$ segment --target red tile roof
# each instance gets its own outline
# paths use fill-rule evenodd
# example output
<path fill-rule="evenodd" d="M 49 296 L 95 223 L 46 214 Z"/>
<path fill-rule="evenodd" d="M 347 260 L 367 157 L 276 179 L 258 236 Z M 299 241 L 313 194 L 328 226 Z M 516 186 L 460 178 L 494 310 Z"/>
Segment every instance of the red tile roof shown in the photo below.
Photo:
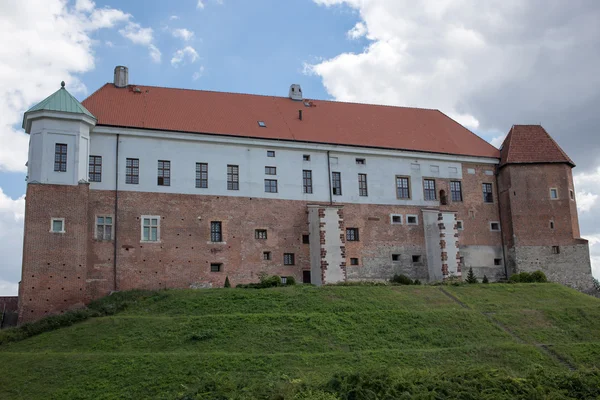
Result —
<path fill-rule="evenodd" d="M 491 145 L 439 111 L 435 110 L 314 100 L 311 107 L 305 106 L 304 102 L 294 101 L 286 97 L 280 97 L 131 85 L 126 88 L 117 88 L 109 82 L 81 103 L 96 116 L 99 125 L 260 138 L 396 149 L 463 155 L 500 158 L 499 151 Z M 258 121 L 265 121 L 266 127 L 259 127 Z M 302 110 L 303 116 L 302 121 L 298 117 L 298 110 Z"/>
<path fill-rule="evenodd" d="M 513 125 L 503 143 L 501 150 L 501 166 L 515 163 L 519 164 L 524 163 L 566 163 L 574 167 L 574 163 L 551 137 L 541 125 Z"/>

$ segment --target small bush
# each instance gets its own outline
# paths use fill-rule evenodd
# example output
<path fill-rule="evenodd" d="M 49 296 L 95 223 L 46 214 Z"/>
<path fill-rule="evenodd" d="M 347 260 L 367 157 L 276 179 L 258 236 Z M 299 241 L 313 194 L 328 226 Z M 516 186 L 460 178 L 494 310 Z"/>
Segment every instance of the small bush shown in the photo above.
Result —
<path fill-rule="evenodd" d="M 484 284 L 488 284 L 489 282 L 489 281 L 486 275 L 485 274 L 482 280 L 483 285 Z"/>
<path fill-rule="evenodd" d="M 265 287 L 275 287 L 280 286 L 282 285 L 281 281 L 281 277 L 276 275 L 272 275 L 274 276 L 268 276 L 263 278 L 260 283 Z"/>
<path fill-rule="evenodd" d="M 188 340 L 193 342 L 210 340 L 211 339 L 215 337 L 215 336 L 214 332 L 210 331 L 206 331 L 204 332 L 194 333 L 190 335 Z"/>
<path fill-rule="evenodd" d="M 416 285 L 420 285 L 422 284 L 420 280 L 416 279 L 417 280 L 414 280 L 413 284 Z"/>
<path fill-rule="evenodd" d="M 467 275 L 466 282 L 470 284 L 474 284 L 478 283 L 478 281 L 474 274 L 472 268 L 469 268 L 468 274 Z"/>
<path fill-rule="evenodd" d="M 405 275 L 401 274 L 397 274 L 392 277 L 391 282 L 396 284 L 405 285 L 410 285 L 414 282 L 412 280 Z"/>
<path fill-rule="evenodd" d="M 542 272 L 542 271 L 538 270 L 531 273 L 530 277 L 532 282 L 544 283 L 548 282 L 546 275 Z"/>
<path fill-rule="evenodd" d="M 292 276 L 287 276 L 286 279 L 286 286 L 291 286 L 296 285 L 296 281 L 294 277 Z"/>
<path fill-rule="evenodd" d="M 231 288 L 231 286 L 228 276 L 226 276 L 226 279 L 224 285 L 225 288 Z"/>
<path fill-rule="evenodd" d="M 388 284 L 387 282 L 383 281 L 343 281 L 331 284 L 327 284 L 324 286 L 387 286 Z"/>

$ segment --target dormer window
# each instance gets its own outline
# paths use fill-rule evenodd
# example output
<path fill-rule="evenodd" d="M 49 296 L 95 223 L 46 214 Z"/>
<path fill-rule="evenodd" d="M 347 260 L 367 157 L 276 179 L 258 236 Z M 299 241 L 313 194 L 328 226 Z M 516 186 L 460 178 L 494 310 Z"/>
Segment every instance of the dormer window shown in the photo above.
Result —
<path fill-rule="evenodd" d="M 258 121 L 259 128 L 260 127 L 266 127 L 266 123 L 263 121 Z"/>

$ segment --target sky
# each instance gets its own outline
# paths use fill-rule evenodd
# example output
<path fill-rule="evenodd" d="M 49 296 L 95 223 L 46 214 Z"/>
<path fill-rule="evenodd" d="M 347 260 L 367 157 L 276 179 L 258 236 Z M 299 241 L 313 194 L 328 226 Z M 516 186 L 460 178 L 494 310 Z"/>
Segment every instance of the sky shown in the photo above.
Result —
<path fill-rule="evenodd" d="M 589 239 L 595 277 L 600 277 L 600 111 L 600 2 L 593 0 L 420 0 L 183 0 L 177 1 L 5 0 L 0 2 L 0 254 L 0 295 L 16 295 L 20 278 L 28 138 L 21 128 L 23 112 L 58 89 L 64 79 L 67 89 L 81 101 L 111 79 L 115 65 L 128 65 L 130 83 L 161 86 L 286 96 L 290 83 L 300 83 L 305 97 L 439 109 L 499 148 L 512 124 L 542 124 L 576 163 L 574 174 L 582 238 Z"/>

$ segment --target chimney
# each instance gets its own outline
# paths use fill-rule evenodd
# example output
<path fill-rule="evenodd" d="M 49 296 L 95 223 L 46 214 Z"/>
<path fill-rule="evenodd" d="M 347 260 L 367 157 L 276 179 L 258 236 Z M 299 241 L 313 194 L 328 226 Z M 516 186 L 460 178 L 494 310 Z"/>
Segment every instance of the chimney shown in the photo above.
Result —
<path fill-rule="evenodd" d="M 128 68 L 124 66 L 116 66 L 114 70 L 114 83 L 115 87 L 120 88 L 122 88 L 127 87 L 128 83 Z"/>
<path fill-rule="evenodd" d="M 289 93 L 289 98 L 293 100 L 302 101 L 303 98 L 301 88 L 299 84 L 293 84 L 290 86 Z"/>

